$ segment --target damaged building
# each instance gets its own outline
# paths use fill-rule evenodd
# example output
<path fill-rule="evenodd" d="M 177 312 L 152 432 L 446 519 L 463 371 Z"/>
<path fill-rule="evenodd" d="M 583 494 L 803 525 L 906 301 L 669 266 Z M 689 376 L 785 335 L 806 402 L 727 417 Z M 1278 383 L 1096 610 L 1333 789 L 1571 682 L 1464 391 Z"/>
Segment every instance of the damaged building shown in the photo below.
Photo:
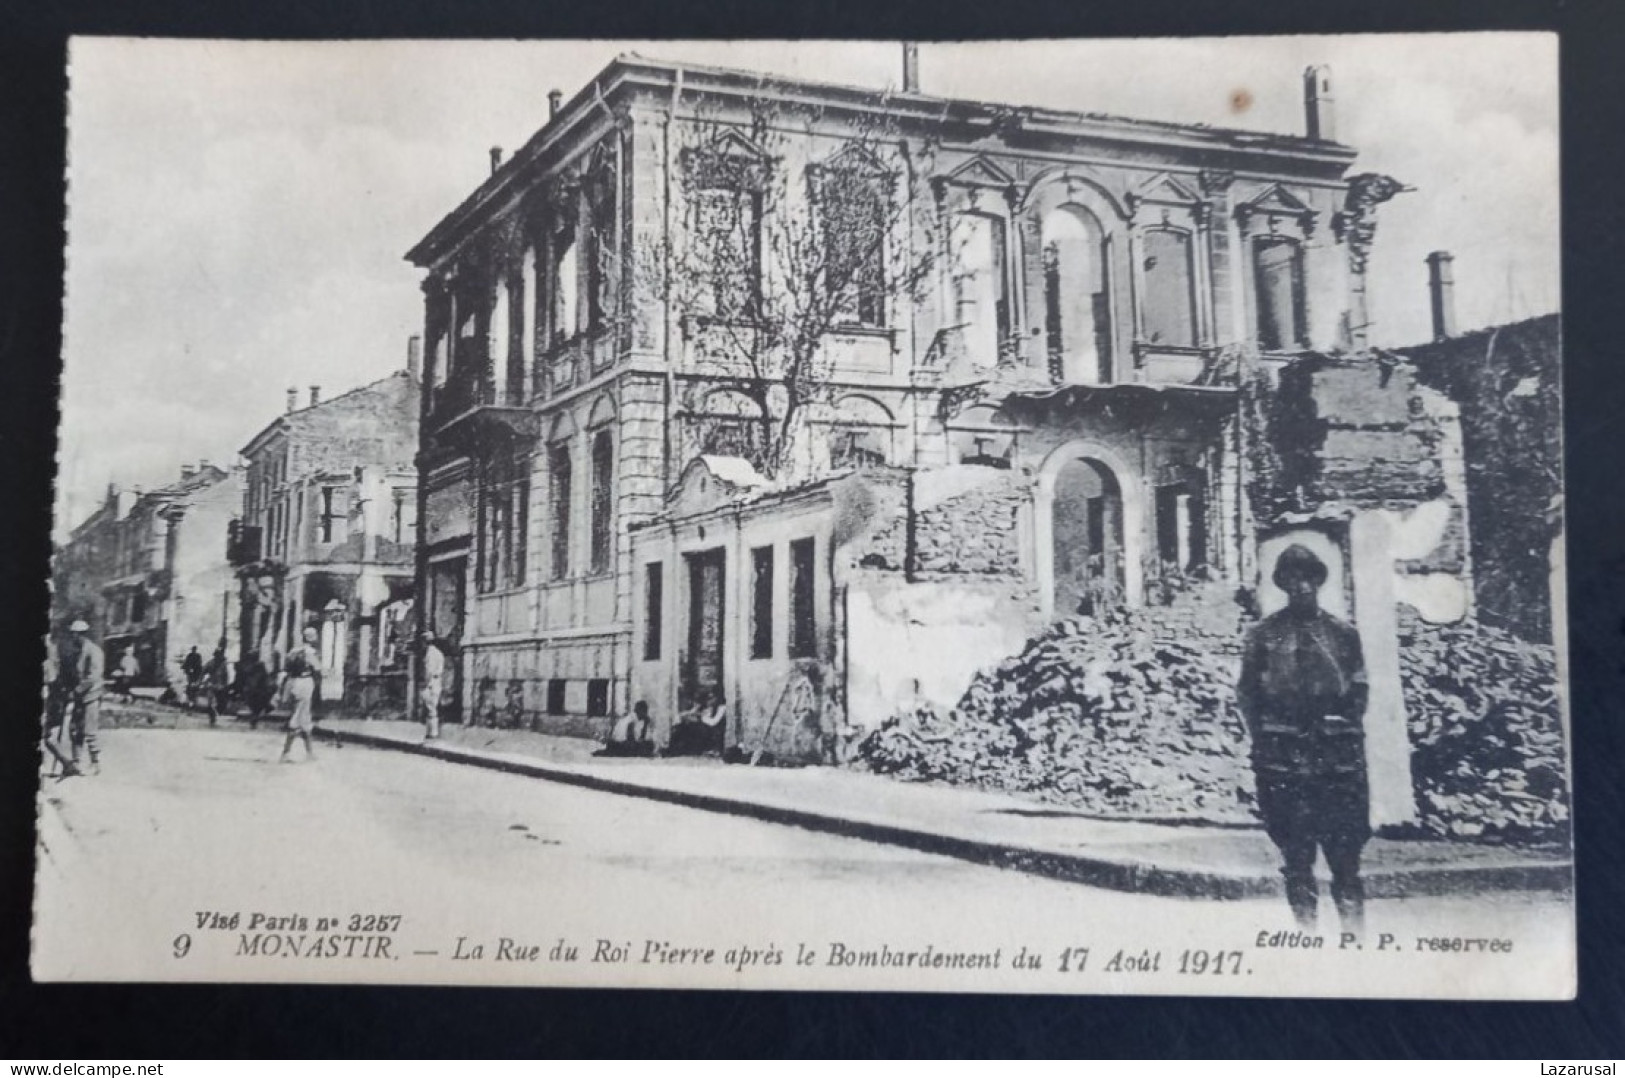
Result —
<path fill-rule="evenodd" d="M 414 541 L 417 509 L 415 456 L 419 405 L 417 339 L 412 339 L 408 367 L 377 381 L 323 401 L 315 385 L 302 406 L 296 389 L 288 389 L 286 410 L 245 444 L 246 478 L 237 519 L 231 522 L 229 545 L 239 593 L 242 658 L 252 651 L 273 671 L 308 626 L 318 629 L 324 701 L 368 709 L 403 706 L 409 674 Z"/>
<path fill-rule="evenodd" d="M 910 694 L 952 703 L 979 665 L 1008 655 L 1047 621 L 1118 604 L 1154 603 L 1198 575 L 1255 588 L 1270 543 L 1306 530 L 1345 550 L 1351 521 L 1369 510 L 1404 514 L 1447 497 L 1450 408 L 1368 349 L 1367 269 L 1379 206 L 1403 189 L 1387 176 L 1351 173 L 1357 153 L 1336 140 L 1328 70 L 1304 73 L 1306 134 L 1291 136 L 941 98 L 922 92 L 907 47 L 901 91 L 872 91 L 623 56 L 568 101 L 552 94 L 548 122 L 513 156 L 493 150 L 491 176 L 408 252 L 425 274 L 425 361 L 420 468 L 419 618 L 454 655 L 455 705 L 469 721 L 601 735 L 608 715 L 647 699 L 663 732 L 678 712 L 719 694 L 729 707 L 728 743 L 801 759 L 830 759 L 840 738 L 878 723 Z M 1348 451 L 1368 463 L 1392 451 L 1423 454 L 1421 486 L 1397 463 L 1393 491 L 1317 487 Z M 1461 589 L 1465 572 L 1416 538 L 1418 574 L 1437 570 Z M 1413 530 L 1465 528 L 1461 510 L 1446 505 Z M 1269 429 L 1294 431 L 1278 460 L 1257 447 Z"/>

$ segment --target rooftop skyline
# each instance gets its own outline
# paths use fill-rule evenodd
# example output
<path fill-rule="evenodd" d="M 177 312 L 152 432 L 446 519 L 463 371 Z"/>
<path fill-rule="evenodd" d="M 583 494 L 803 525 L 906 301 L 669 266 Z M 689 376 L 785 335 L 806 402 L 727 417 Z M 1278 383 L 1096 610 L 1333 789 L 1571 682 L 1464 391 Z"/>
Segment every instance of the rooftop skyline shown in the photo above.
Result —
<path fill-rule="evenodd" d="M 241 43 L 77 39 L 71 51 L 65 370 L 56 529 L 59 536 L 98 505 L 108 484 L 162 486 L 189 460 L 235 461 L 237 449 L 285 409 L 285 388 L 319 385 L 328 399 L 404 366 L 408 337 L 421 331 L 420 275 L 402 254 L 488 177 L 490 147 L 520 148 L 545 122 L 550 89 L 572 96 L 620 53 L 884 90 L 901 82 L 897 43 L 495 42 Z M 1462 332 L 1559 308 L 1556 46 L 1550 35 L 1435 36 L 943 44 L 920 46 L 923 94 L 1297 135 L 1303 134 L 1302 70 L 1312 63 L 1332 66 L 1339 141 L 1360 151 L 1352 171 L 1386 171 L 1416 189 L 1382 208 L 1372 267 L 1374 343 L 1395 347 L 1428 339 L 1425 253 L 1439 248 L 1454 252 L 1458 321 Z"/>

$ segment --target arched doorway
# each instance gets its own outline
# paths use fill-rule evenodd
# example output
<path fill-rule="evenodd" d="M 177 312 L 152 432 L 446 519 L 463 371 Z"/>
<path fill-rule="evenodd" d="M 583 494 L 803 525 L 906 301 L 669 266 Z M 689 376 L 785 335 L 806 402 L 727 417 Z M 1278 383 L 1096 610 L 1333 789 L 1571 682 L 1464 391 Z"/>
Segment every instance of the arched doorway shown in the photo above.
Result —
<path fill-rule="evenodd" d="M 1105 466 L 1091 458 L 1077 458 L 1065 461 L 1056 476 L 1052 506 L 1053 586 L 1055 615 L 1095 614 L 1122 603 L 1124 587 L 1122 516 L 1122 492 L 1114 474 Z"/>
<path fill-rule="evenodd" d="M 1088 209 L 1069 202 L 1045 214 L 1041 226 L 1045 338 L 1052 376 L 1065 383 L 1104 384 L 1112 382 L 1111 309 L 1108 241 L 1099 219 Z"/>
<path fill-rule="evenodd" d="M 1067 617 L 1116 605 L 1138 606 L 1144 599 L 1144 580 L 1142 563 L 1144 506 L 1133 472 L 1111 451 L 1090 443 L 1074 441 L 1050 453 L 1039 470 L 1035 509 L 1035 567 L 1043 613 L 1051 618 Z"/>

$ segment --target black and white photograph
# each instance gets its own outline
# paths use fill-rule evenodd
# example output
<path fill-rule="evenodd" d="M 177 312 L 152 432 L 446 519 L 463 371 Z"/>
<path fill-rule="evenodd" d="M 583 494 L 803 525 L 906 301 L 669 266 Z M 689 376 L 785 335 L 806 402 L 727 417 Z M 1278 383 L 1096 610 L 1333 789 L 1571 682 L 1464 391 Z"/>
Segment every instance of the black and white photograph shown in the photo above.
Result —
<path fill-rule="evenodd" d="M 246 41 L 76 37 L 69 50 L 63 377 L 41 730 L 32 973 L 40 981 L 175 981 L 1564 1001 L 1577 985 L 1564 552 L 1557 36 L 1498 33 L 1007 41 Z"/>

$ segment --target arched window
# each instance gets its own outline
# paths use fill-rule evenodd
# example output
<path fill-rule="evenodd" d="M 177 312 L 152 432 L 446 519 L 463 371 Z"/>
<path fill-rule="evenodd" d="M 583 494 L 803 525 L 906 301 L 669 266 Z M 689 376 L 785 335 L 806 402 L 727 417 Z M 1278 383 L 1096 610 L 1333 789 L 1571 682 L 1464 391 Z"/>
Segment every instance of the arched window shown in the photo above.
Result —
<path fill-rule="evenodd" d="M 1076 204 L 1064 204 L 1047 215 L 1042 222 L 1045 328 L 1051 374 L 1059 381 L 1102 385 L 1112 380 L 1111 282 L 1108 240 L 1099 219 L 1089 210 Z"/>
<path fill-rule="evenodd" d="M 954 216 L 949 236 L 955 303 L 955 323 L 961 327 L 967 354 L 972 364 L 982 369 L 997 365 L 1002 344 L 1011 332 L 1006 222 L 1002 218 L 976 212 L 963 212 Z"/>
<path fill-rule="evenodd" d="M 595 573 L 607 572 L 610 568 L 614 549 L 613 520 L 614 487 L 613 482 L 614 457 L 612 428 L 597 429 L 592 435 L 591 448 L 590 560 L 589 571 Z"/>
<path fill-rule="evenodd" d="M 893 417 L 890 411 L 877 401 L 865 396 L 849 395 L 834 403 L 829 424 L 827 442 L 830 468 L 854 468 L 884 466 L 891 458 Z"/>
<path fill-rule="evenodd" d="M 1183 230 L 1170 228 L 1152 228 L 1143 235 L 1143 275 L 1145 294 L 1142 310 L 1144 332 L 1148 343 L 1192 348 L 1198 344 L 1191 234 Z"/>

